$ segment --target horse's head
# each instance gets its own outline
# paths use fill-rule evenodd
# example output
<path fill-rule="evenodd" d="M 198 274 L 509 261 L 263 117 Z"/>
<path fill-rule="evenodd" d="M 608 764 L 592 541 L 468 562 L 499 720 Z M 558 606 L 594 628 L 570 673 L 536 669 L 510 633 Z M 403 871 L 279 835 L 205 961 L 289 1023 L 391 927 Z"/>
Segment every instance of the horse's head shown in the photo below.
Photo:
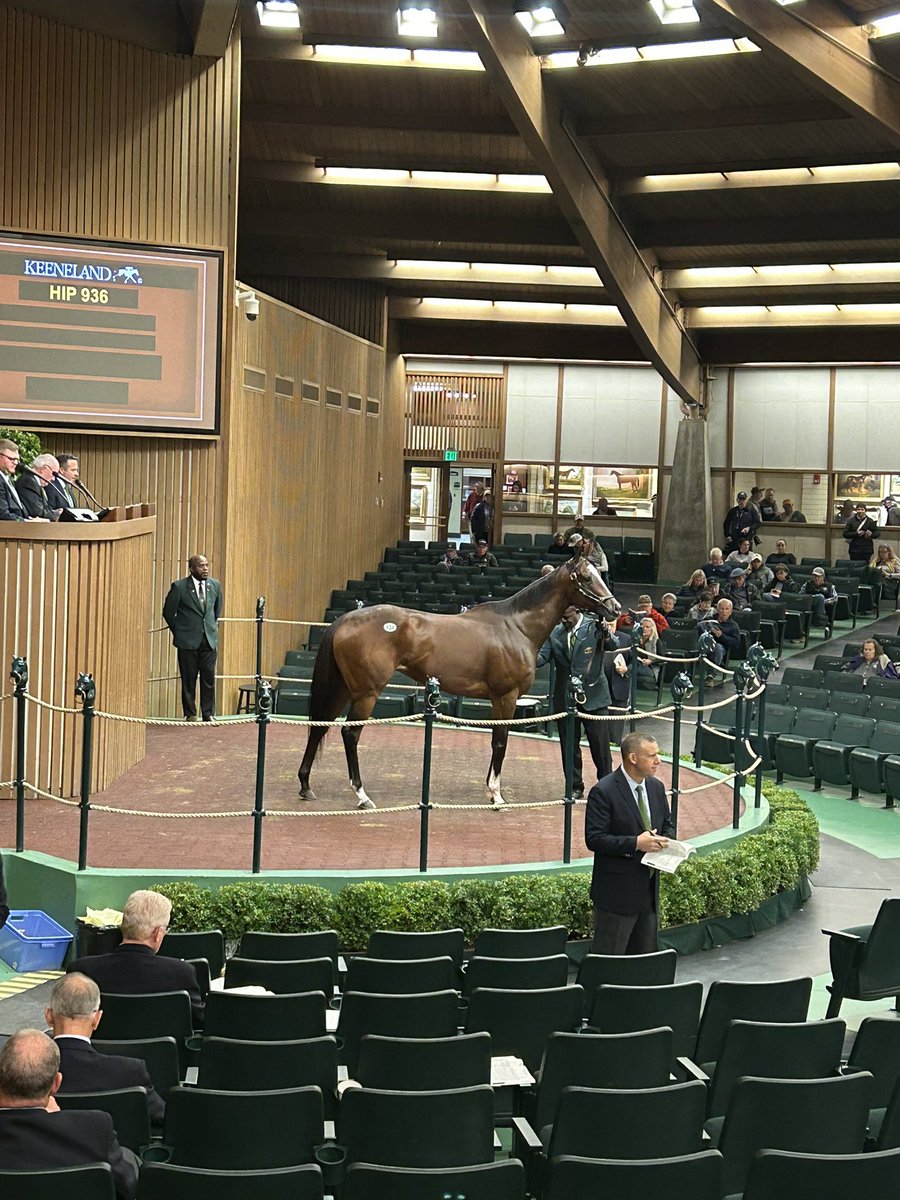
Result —
<path fill-rule="evenodd" d="M 580 609 L 598 614 L 609 620 L 614 620 L 621 611 L 621 607 L 603 580 L 600 571 L 585 557 L 577 556 L 564 565 L 569 574 L 570 592 L 570 603 Z"/>

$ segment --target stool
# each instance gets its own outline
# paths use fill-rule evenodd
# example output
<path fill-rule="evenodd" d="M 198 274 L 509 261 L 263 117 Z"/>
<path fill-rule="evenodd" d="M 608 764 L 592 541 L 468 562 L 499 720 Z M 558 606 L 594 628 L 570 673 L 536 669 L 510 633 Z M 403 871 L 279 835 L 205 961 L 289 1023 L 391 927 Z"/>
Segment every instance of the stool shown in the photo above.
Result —
<path fill-rule="evenodd" d="M 235 714 L 248 713 L 254 712 L 255 708 L 256 686 L 255 685 L 240 685 L 238 699 Z"/>

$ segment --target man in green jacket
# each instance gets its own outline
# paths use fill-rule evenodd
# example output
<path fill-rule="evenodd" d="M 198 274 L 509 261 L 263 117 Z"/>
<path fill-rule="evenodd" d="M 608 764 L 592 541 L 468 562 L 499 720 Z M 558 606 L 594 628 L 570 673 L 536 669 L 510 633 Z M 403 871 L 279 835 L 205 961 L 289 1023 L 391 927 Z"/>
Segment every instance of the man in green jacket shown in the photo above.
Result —
<path fill-rule="evenodd" d="M 189 561 L 189 576 L 172 583 L 163 608 L 163 618 L 172 632 L 182 684 L 182 705 L 186 721 L 197 721 L 196 688 L 198 673 L 200 678 L 200 703 L 203 722 L 213 721 L 215 713 L 215 673 L 218 639 L 217 622 L 223 610 L 222 588 L 218 580 L 209 578 L 209 562 L 203 555 L 192 555 Z"/>

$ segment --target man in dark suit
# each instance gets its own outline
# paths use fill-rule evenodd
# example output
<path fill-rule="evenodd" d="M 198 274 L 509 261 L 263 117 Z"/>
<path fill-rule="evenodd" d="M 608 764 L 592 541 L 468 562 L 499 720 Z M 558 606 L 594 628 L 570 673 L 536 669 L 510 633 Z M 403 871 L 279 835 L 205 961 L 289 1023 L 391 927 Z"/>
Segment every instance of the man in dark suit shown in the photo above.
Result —
<path fill-rule="evenodd" d="M 578 712 L 600 715 L 608 714 L 610 702 L 609 684 L 603 669 L 603 651 L 615 645 L 604 622 L 588 618 L 574 606 L 569 606 L 538 654 L 537 665 L 541 666 L 552 660 L 556 670 L 552 709 L 557 713 L 566 710 L 568 702 L 568 684 L 571 676 L 579 677 L 583 685 L 577 701 Z M 586 733 L 598 780 L 612 771 L 608 721 L 583 721 L 576 715 L 574 719 L 573 795 L 577 800 L 584 797 L 581 744 L 582 727 Z M 563 768 L 565 772 L 568 720 L 568 716 L 557 721 Z"/>
<path fill-rule="evenodd" d="M 0 520 L 15 521 L 31 520 L 13 483 L 12 476 L 19 463 L 19 452 L 17 444 L 7 439 L 0 439 Z"/>
<path fill-rule="evenodd" d="M 182 703 L 185 719 L 192 722 L 197 719 L 195 694 L 198 674 L 200 678 L 200 702 L 203 721 L 213 721 L 215 707 L 215 669 L 217 657 L 218 633 L 217 622 L 224 607 L 220 582 L 210 578 L 208 561 L 203 555 L 193 555 L 189 561 L 189 576 L 172 583 L 163 608 L 163 619 L 172 632 L 182 683 Z"/>
<path fill-rule="evenodd" d="M 116 1138 L 111 1117 L 105 1112 L 90 1110 L 60 1111 L 54 1097 L 61 1084 L 59 1049 L 51 1039 L 37 1029 L 24 1029 L 11 1036 L 0 1049 L 0 1169 L 11 1171 L 38 1171 L 103 1162 L 110 1164 L 118 1200 L 132 1200 L 137 1191 L 138 1163 L 131 1151 L 120 1146 Z"/>
<path fill-rule="evenodd" d="M 659 763 L 658 745 L 651 736 L 632 732 L 621 741 L 622 766 L 596 784 L 589 793 L 586 810 L 585 837 L 587 848 L 594 853 L 591 893 L 596 924 L 592 952 L 602 954 L 637 954 L 657 951 L 659 882 L 656 870 L 643 866 L 643 854 L 665 848 L 674 832 L 665 787 L 655 776 Z"/>
<path fill-rule="evenodd" d="M 72 962 L 66 971 L 84 974 L 96 982 L 102 992 L 124 994 L 144 994 L 183 990 L 188 992 L 194 1009 L 202 1011 L 202 1003 L 194 967 L 183 960 L 156 955 L 168 929 L 171 912 L 171 901 L 157 893 L 143 890 L 130 894 L 123 911 L 122 926 L 122 943 L 111 953 L 85 956 Z"/>
<path fill-rule="evenodd" d="M 867 513 L 867 506 L 863 501 L 855 504 L 855 513 L 845 524 L 842 533 L 843 538 L 848 542 L 848 555 L 851 560 L 868 562 L 871 558 L 873 553 L 873 539 L 878 535 L 878 527 L 876 523 Z"/>
<path fill-rule="evenodd" d="M 80 507 L 80 500 L 74 488 L 80 478 L 78 459 L 68 454 L 59 454 L 58 459 L 58 468 L 54 478 L 48 485 L 47 496 L 50 507 L 61 509 Z"/>
<path fill-rule="evenodd" d="M 80 973 L 73 972 L 65 975 L 54 984 L 45 1014 L 45 1019 L 59 1048 L 62 1077 L 61 1092 L 98 1092 L 133 1087 L 146 1088 L 149 1117 L 154 1125 L 162 1125 L 165 1113 L 165 1104 L 153 1085 L 143 1059 L 101 1053 L 92 1046 L 91 1039 L 102 1017 L 99 988 L 95 981 Z"/>
<path fill-rule="evenodd" d="M 29 469 L 23 471 L 16 483 L 16 487 L 19 497 L 29 516 L 45 518 L 51 520 L 58 516 L 50 502 L 47 489 L 58 469 L 58 461 L 54 456 L 47 454 L 40 454 L 33 459 Z"/>

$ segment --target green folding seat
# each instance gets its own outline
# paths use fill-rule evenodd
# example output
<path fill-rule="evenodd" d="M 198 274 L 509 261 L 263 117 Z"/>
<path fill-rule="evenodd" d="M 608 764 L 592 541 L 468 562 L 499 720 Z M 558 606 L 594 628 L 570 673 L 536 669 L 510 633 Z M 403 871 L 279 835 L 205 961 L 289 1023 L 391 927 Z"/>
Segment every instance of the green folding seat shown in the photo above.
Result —
<path fill-rule="evenodd" d="M 813 666 L 813 669 L 823 673 L 832 670 L 840 671 L 845 660 L 839 656 L 826 654 L 816 655 Z"/>
<path fill-rule="evenodd" d="M 310 1086 L 318 1087 L 322 1094 L 326 1119 L 332 1119 L 336 1103 L 335 1094 L 338 1078 L 336 1039 L 331 1034 L 315 1039 L 266 1041 L 204 1037 L 198 1069 L 197 1086 L 205 1089 L 239 1091 L 261 1091 Z"/>
<path fill-rule="evenodd" d="M 896 996 L 900 1005 L 900 957 L 897 953 L 897 947 L 900 943 L 900 897 L 889 897 L 883 900 L 873 923 L 840 930 L 822 930 L 829 938 L 829 954 L 833 982 L 826 987 L 831 996 L 827 1012 L 828 1017 L 837 1016 L 844 998 L 869 1001 Z"/>
<path fill-rule="evenodd" d="M 127 994 L 101 993 L 101 1007 L 103 1011 L 99 1031 L 107 1040 L 125 1040 L 135 1038 L 173 1037 L 178 1050 L 180 1074 L 182 1078 L 187 1065 L 187 1051 L 186 1042 L 193 1032 L 191 1003 L 187 991 L 147 994 Z"/>
<path fill-rule="evenodd" d="M 131 1087 L 114 1090 L 83 1092 L 78 1093 L 59 1091 L 55 1097 L 61 1111 L 76 1110 L 103 1111 L 111 1116 L 118 1143 L 138 1155 L 151 1142 L 151 1136 L 146 1087 Z"/>
<path fill-rule="evenodd" d="M 405 960 L 450 956 L 458 971 L 462 966 L 465 942 L 463 930 L 457 927 L 443 930 L 419 932 L 376 930 L 369 935 L 366 953 L 369 957 L 379 959 Z"/>
<path fill-rule="evenodd" d="M 752 730 L 749 740 L 755 755 L 759 755 L 763 760 L 763 770 L 771 770 L 774 766 L 774 748 L 777 738 L 782 734 L 791 733 L 797 714 L 797 709 L 789 705 L 767 703 L 764 716 L 764 731 L 762 737 Z M 706 756 L 706 744 L 704 740 L 704 753 Z M 711 761 L 719 761 L 709 755 Z"/>
<path fill-rule="evenodd" d="M 834 692 L 843 692 L 858 693 L 864 691 L 864 680 L 861 676 L 848 673 L 837 669 L 826 671 L 823 683 L 825 689 Z"/>
<path fill-rule="evenodd" d="M 447 989 L 439 992 L 406 994 L 363 993 L 348 991 L 343 994 L 337 1030 L 338 1038 L 343 1040 L 342 1057 L 352 1078 L 355 1071 L 361 1039 L 365 1034 L 374 1033 L 389 1036 L 420 1038 L 453 1037 L 458 1031 L 458 995 L 455 990 Z"/>
<path fill-rule="evenodd" d="M 871 695 L 879 695 L 900 700 L 900 679 L 893 679 L 876 677 L 869 680 L 867 685 L 867 689 Z"/>
<path fill-rule="evenodd" d="M 213 978 L 221 975 L 225 960 L 225 946 L 222 931 L 217 929 L 189 932 L 167 932 L 158 951 L 159 956 L 176 958 L 184 960 L 202 958 L 207 960 Z"/>
<path fill-rule="evenodd" d="M 875 694 L 870 696 L 869 708 L 866 714 L 879 722 L 886 722 L 900 725 L 900 700 Z"/>
<path fill-rule="evenodd" d="M 516 929 L 508 928 L 488 928 L 481 931 L 475 939 L 474 950 L 476 955 L 497 958 L 541 958 L 565 953 L 568 930 L 562 925 L 537 928 Z"/>
<path fill-rule="evenodd" d="M 259 960 L 296 961 L 328 957 L 332 959 L 335 975 L 338 967 L 338 934 L 333 930 L 298 933 L 282 933 L 248 930 L 241 935 L 238 952 L 240 957 Z"/>
<path fill-rule="evenodd" d="M 844 786 L 849 783 L 849 757 L 853 748 L 868 748 L 876 728 L 876 722 L 868 718 L 840 714 L 837 718 L 832 735 L 826 740 L 820 740 L 812 747 L 812 762 L 814 781 L 814 790 L 819 790 L 823 782 Z"/>
<path fill-rule="evenodd" d="M 773 1150 L 758 1151 L 751 1168 L 742 1200 L 797 1200 L 802 1196 L 814 1197 L 818 1200 L 848 1200 L 852 1197 L 863 1197 L 867 1200 L 893 1200 L 897 1193 L 896 1181 L 900 1172 L 900 1150 L 875 1153 L 841 1155 L 826 1153 L 818 1155 L 792 1153 Z"/>
<path fill-rule="evenodd" d="M 677 958 L 677 952 L 672 949 L 665 949 L 656 952 L 632 955 L 605 955 L 589 953 L 582 960 L 579 966 L 576 981 L 584 989 L 586 1006 L 585 1015 L 589 1015 L 596 989 L 605 984 L 614 984 L 628 986 L 660 986 L 674 983 Z"/>
<path fill-rule="evenodd" d="M 324 1191 L 322 1171 L 317 1164 L 305 1164 L 295 1167 L 256 1171 L 225 1171 L 177 1166 L 167 1163 L 143 1162 L 138 1190 L 138 1200 L 251 1200 L 323 1200 Z M 91 1200 L 90 1196 L 84 1197 L 78 1192 L 79 1200 Z"/>
<path fill-rule="evenodd" d="M 787 685 L 779 682 L 768 682 L 766 687 L 767 713 L 769 705 L 784 705 L 789 703 L 790 689 Z"/>
<path fill-rule="evenodd" d="M 884 762 L 889 756 L 900 753 L 900 722 L 896 723 L 878 721 L 874 732 L 867 746 L 861 746 L 850 751 L 848 763 L 848 777 L 851 788 L 851 798 L 857 798 L 860 791 L 877 795 L 884 789 Z"/>
<path fill-rule="evenodd" d="M 668 1026 L 673 1030 L 675 1056 L 694 1057 L 703 991 L 702 985 L 698 980 L 667 985 L 641 986 L 601 985 L 596 991 L 590 1017 L 590 1026 L 602 1033 L 619 1033 L 632 1032 Z"/>
<path fill-rule="evenodd" d="M 452 959 L 448 956 L 403 961 L 394 959 L 381 959 L 358 955 L 349 960 L 344 990 L 349 991 L 390 994 L 403 994 L 441 991 L 458 987 L 458 971 Z"/>
<path fill-rule="evenodd" d="M 850 715 L 860 717 L 869 716 L 870 698 L 866 691 L 856 692 L 832 691 L 830 697 L 830 709 L 837 715 Z"/>
<path fill-rule="evenodd" d="M 288 686 L 279 686 L 275 695 L 274 711 L 280 716 L 287 716 L 308 717 L 310 710 L 309 684 Z"/>
<path fill-rule="evenodd" d="M 829 738 L 832 734 L 836 719 L 833 713 L 804 708 L 799 711 L 792 733 L 779 735 L 775 743 L 775 754 L 776 780 L 780 783 L 786 775 L 796 778 L 808 778 L 812 772 L 812 748 L 816 741 Z"/>
<path fill-rule="evenodd" d="M 4 1195 L 13 1196 L 18 1200 L 45 1200 L 52 1195 L 61 1199 L 71 1197 L 80 1200 L 117 1200 L 111 1167 L 105 1162 L 81 1166 L 50 1169 L 42 1171 L 0 1171 L 0 1184 Z"/>
<path fill-rule="evenodd" d="M 340 1139 L 349 1163 L 362 1162 L 378 1165 L 435 1168 L 473 1165 L 492 1162 L 494 1157 L 493 1127 L 494 1093 L 488 1084 L 473 1087 L 427 1091 L 409 1091 L 350 1088 L 343 1094 L 340 1116 Z"/>
<path fill-rule="evenodd" d="M 354 1077 L 363 1087 L 401 1091 L 428 1091 L 476 1086 L 491 1083 L 491 1039 L 489 1033 L 481 1032 L 440 1038 L 401 1038 L 367 1034 L 361 1040 L 358 1062 Z M 398 962 L 394 965 L 406 968 L 414 964 Z"/>
<path fill-rule="evenodd" d="M 289 995 L 261 995 L 212 991 L 205 1006 L 204 1035 L 245 1040 L 288 1040 L 318 1038 L 326 1034 L 325 1019 L 326 1000 L 323 992 L 312 992 Z"/>
<path fill-rule="evenodd" d="M 821 688 L 814 688 L 794 685 L 789 688 L 789 696 L 787 702 L 797 709 L 813 709 L 824 710 L 829 707 L 830 697 L 829 693 Z"/>
<path fill-rule="evenodd" d="M 93 1048 L 103 1054 L 141 1059 L 145 1064 L 154 1087 L 165 1102 L 172 1087 L 177 1086 L 180 1081 L 178 1047 L 173 1037 L 168 1037 L 110 1040 L 95 1037 L 90 1040 Z"/>
<path fill-rule="evenodd" d="M 316 654 L 304 649 L 297 650 L 288 650 L 285 655 L 285 666 L 304 666 L 309 668 L 310 676 L 315 662 Z"/>
<path fill-rule="evenodd" d="M 812 669 L 804 669 L 788 667 L 782 673 L 782 682 L 790 686 L 796 686 L 812 688 L 821 688 L 823 684 L 823 672 Z"/>
<path fill-rule="evenodd" d="M 330 957 L 298 960 L 252 960 L 235 956 L 228 960 L 225 969 L 225 989 L 250 986 L 259 986 L 277 995 L 311 992 L 322 992 L 328 999 L 334 994 L 334 976 L 333 963 Z"/>
<path fill-rule="evenodd" d="M 383 718 L 404 717 L 410 715 L 412 708 L 412 692 L 402 692 L 388 687 L 381 694 L 376 702 L 371 715 L 375 718 Z"/>
<path fill-rule="evenodd" d="M 463 995 L 467 997 L 478 987 L 520 989 L 552 988 L 565 986 L 568 978 L 568 959 L 565 954 L 536 958 L 487 957 L 476 953 L 469 960 L 463 979 Z"/>
<path fill-rule="evenodd" d="M 887 1109 L 900 1081 L 900 1021 L 890 1016 L 866 1017 L 861 1023 L 847 1062 L 847 1069 L 870 1071 L 875 1080 L 868 1121 L 868 1138 L 873 1141 L 878 1139 Z"/>
<path fill-rule="evenodd" d="M 711 983 L 704 1005 L 698 1031 L 695 1060 L 706 1070 L 718 1057 L 731 1021 L 742 1020 L 798 1023 L 806 1021 L 812 989 L 812 977 L 805 976 L 789 979 L 760 982 L 730 981 L 716 980 Z"/>
<path fill-rule="evenodd" d="M 510 1159 L 464 1167 L 414 1168 L 391 1167 L 355 1162 L 348 1167 L 342 1195 L 343 1200 L 440 1200 L 444 1197 L 463 1197 L 467 1200 L 525 1200 L 525 1171 L 520 1161 Z"/>
<path fill-rule="evenodd" d="M 721 1200 L 723 1159 L 716 1151 L 708 1150 L 696 1154 L 671 1158 L 648 1158 L 633 1161 L 600 1159 L 575 1156 L 559 1156 L 551 1161 L 547 1185 L 543 1194 L 544 1200 L 571 1200 L 575 1197 L 626 1197 L 630 1200 L 656 1200 L 663 1195 L 668 1200 Z"/>
<path fill-rule="evenodd" d="M 510 532 L 504 534 L 503 541 L 504 546 L 529 549 L 533 548 L 534 542 L 532 533 L 516 533 Z"/>
<path fill-rule="evenodd" d="M 784 599 L 786 620 L 784 638 L 790 641 L 802 641 L 805 648 L 808 644 L 812 618 L 812 607 L 813 597 L 805 593 L 794 593 Z"/>
<path fill-rule="evenodd" d="M 582 1026 L 583 992 L 577 984 L 548 989 L 521 990 L 478 988 L 471 995 L 465 1023 L 466 1032 L 486 1031 L 492 1036 L 492 1053 L 496 1056 L 512 1055 L 521 1058 L 531 1072 L 535 1073 L 540 1066 L 548 1037 L 552 1032 L 575 1032 Z"/>
<path fill-rule="evenodd" d="M 892 755 L 884 760 L 883 767 L 884 784 L 886 799 L 886 807 L 894 807 L 894 801 L 900 797 L 900 757 Z"/>

